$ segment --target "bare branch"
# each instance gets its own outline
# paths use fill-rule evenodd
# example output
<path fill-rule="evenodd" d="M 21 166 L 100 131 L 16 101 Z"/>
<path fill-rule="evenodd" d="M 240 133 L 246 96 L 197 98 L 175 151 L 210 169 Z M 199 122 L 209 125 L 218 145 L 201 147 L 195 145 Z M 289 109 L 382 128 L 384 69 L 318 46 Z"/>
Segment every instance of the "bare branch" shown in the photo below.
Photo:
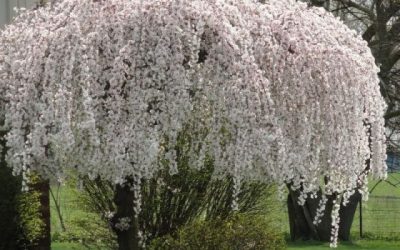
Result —
<path fill-rule="evenodd" d="M 345 5 L 349 7 L 357 9 L 363 12 L 369 16 L 371 18 L 369 19 L 375 20 L 376 18 L 375 13 L 370 9 L 367 7 L 354 2 L 355 1 L 345 0 L 340 0 L 338 1 Z"/>

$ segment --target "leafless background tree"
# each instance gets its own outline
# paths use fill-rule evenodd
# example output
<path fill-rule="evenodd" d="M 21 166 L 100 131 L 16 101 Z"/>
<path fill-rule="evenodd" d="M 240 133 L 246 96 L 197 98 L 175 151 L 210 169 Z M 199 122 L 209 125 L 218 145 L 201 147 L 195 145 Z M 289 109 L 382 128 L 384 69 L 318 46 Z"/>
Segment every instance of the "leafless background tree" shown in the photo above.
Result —
<path fill-rule="evenodd" d="M 381 89 L 381 94 L 385 97 L 388 107 L 385 117 L 388 130 L 389 151 L 400 151 L 399 137 L 400 133 L 400 37 L 400 0 L 306 0 L 311 5 L 323 7 L 342 19 L 349 27 L 354 29 L 361 34 L 364 40 L 368 43 L 380 69 Z"/>

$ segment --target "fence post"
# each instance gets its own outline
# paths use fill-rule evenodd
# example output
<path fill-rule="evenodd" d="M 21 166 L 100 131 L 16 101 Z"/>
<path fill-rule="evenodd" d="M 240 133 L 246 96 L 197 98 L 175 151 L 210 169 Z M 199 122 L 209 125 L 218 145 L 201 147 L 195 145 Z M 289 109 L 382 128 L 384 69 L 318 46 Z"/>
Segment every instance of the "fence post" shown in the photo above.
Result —
<path fill-rule="evenodd" d="M 363 231 L 362 216 L 362 198 L 360 198 L 359 205 L 359 218 L 360 234 L 360 238 L 363 238 Z"/>

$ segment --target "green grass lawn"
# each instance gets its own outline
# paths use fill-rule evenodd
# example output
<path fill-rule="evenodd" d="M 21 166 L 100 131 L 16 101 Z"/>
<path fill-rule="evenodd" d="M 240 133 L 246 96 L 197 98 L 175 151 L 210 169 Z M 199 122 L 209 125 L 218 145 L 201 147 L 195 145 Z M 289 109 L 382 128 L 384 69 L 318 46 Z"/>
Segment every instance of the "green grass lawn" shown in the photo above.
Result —
<path fill-rule="evenodd" d="M 83 245 L 76 243 L 57 242 L 53 242 L 51 248 L 53 250 L 75 250 L 86 249 Z"/>
<path fill-rule="evenodd" d="M 342 250 L 400 250 L 400 241 L 393 241 L 371 240 L 360 240 L 352 243 L 342 243 L 335 249 Z M 318 242 L 298 242 L 294 243 L 288 243 L 288 250 L 327 250 L 331 249 L 328 243 L 323 244 Z M 52 243 L 52 250 L 72 250 L 87 249 L 83 245 L 76 243 Z"/>
<path fill-rule="evenodd" d="M 370 195 L 370 199 L 362 204 L 363 218 L 363 231 L 367 237 L 368 236 L 387 238 L 395 238 L 400 239 L 400 173 L 393 173 L 388 175 L 387 181 L 380 181 L 372 180 L 369 184 L 369 190 L 373 192 Z M 352 230 L 354 235 L 359 235 L 359 209 L 358 209 L 354 220 Z M 399 247 L 396 249 L 400 249 L 400 245 Z"/>
<path fill-rule="evenodd" d="M 371 180 L 369 184 L 369 190 L 372 191 L 371 195 L 388 196 L 392 196 L 399 197 L 400 199 L 400 173 L 390 173 L 389 175 L 388 173 L 388 178 L 384 181 Z M 378 183 L 379 183 L 376 187 L 374 186 Z"/>
<path fill-rule="evenodd" d="M 89 212 L 88 211 L 83 203 L 79 198 L 80 192 L 73 186 L 66 185 L 60 187 L 58 190 L 57 186 L 52 186 L 52 190 L 55 197 L 61 208 L 61 215 L 64 221 L 65 231 L 63 229 L 57 211 L 55 203 L 53 198 L 51 198 L 51 233 L 53 242 L 52 245 L 52 249 L 101 249 L 110 249 L 108 248 L 104 248 L 104 242 L 110 240 L 111 234 L 105 223 L 98 214 Z M 58 198 L 57 195 L 57 189 L 58 191 Z"/>
<path fill-rule="evenodd" d="M 78 200 L 77 195 L 77 191 L 72 187 L 65 185 L 59 187 L 55 185 L 51 187 L 54 195 L 61 209 L 61 215 L 64 221 L 65 227 L 69 228 L 72 221 L 78 218 L 86 217 L 87 213 L 81 205 Z M 62 229 L 60 221 L 53 198 L 51 196 L 51 225 L 52 233 L 62 232 Z"/>
<path fill-rule="evenodd" d="M 360 240 L 353 243 L 344 243 L 340 244 L 336 249 L 341 250 L 398 250 L 400 249 L 400 241 L 396 242 L 396 241 L 369 240 Z M 294 243 L 288 243 L 288 250 L 327 250 L 331 249 L 328 243 L 323 244 L 318 242 L 298 242 Z M 52 250 L 72 250 L 87 249 L 82 245 L 75 243 L 52 243 Z"/>
<path fill-rule="evenodd" d="M 395 241 L 373 240 L 359 240 L 351 243 L 340 243 L 336 249 L 341 250 L 396 250 L 400 250 L 400 241 Z M 298 242 L 294 243 L 288 243 L 288 250 L 326 250 L 331 249 L 328 243 L 323 244 L 318 242 Z"/>
<path fill-rule="evenodd" d="M 359 210 L 357 210 L 352 229 L 352 235 L 353 243 L 344 243 L 339 245 L 338 249 L 353 249 L 400 250 L 400 179 L 400 173 L 389 175 L 387 181 L 382 181 L 377 185 L 378 181 L 371 180 L 369 184 L 369 189 L 375 188 L 371 194 L 369 202 L 363 202 L 363 228 L 364 234 L 368 239 L 359 240 Z M 63 233 L 56 211 L 53 200 L 51 203 L 52 210 L 51 221 L 53 239 L 59 237 L 53 244 L 52 249 L 60 250 L 79 249 L 87 249 L 85 246 L 77 243 L 68 243 L 64 240 L 59 238 L 64 235 L 72 237 L 74 242 L 78 242 L 82 238 L 84 242 L 92 237 L 89 233 L 94 232 L 95 228 L 99 228 L 94 224 L 90 227 L 87 222 L 93 222 L 104 223 L 99 219 L 99 215 L 87 212 L 78 201 L 77 192 L 74 187 L 68 186 L 64 186 L 60 188 L 59 199 L 62 214 L 68 234 Z M 273 194 L 266 203 L 270 205 L 274 203 L 278 204 L 273 213 L 277 218 L 278 225 L 283 232 L 288 232 L 288 221 L 285 202 L 279 202 Z M 310 249 L 314 250 L 323 249 L 329 249 L 329 244 L 323 244 L 316 242 L 298 242 L 294 243 L 288 243 L 288 249 Z M 386 238 L 395 239 L 399 241 L 385 241 Z M 109 233 L 104 231 L 100 236 Z M 56 188 L 52 187 L 55 193 Z M 77 238 L 74 238 L 76 233 Z"/>

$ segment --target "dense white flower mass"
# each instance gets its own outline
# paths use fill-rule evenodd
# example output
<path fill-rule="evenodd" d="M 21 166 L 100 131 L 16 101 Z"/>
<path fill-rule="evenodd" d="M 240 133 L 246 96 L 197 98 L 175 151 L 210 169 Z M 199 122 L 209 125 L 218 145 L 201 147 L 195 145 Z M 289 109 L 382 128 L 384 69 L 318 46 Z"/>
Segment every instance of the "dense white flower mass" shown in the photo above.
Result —
<path fill-rule="evenodd" d="M 254 45 L 258 50 L 255 54 L 257 62 L 264 71 L 264 75 L 270 80 L 270 89 L 274 102 L 274 109 L 283 135 L 279 140 L 283 148 L 284 156 L 279 163 L 283 180 L 294 189 L 302 189 L 304 193 L 303 200 L 322 185 L 323 192 L 328 195 L 340 194 L 332 212 L 333 222 L 333 246 L 337 243 L 339 204 L 342 197 L 345 205 L 353 192 L 358 189 L 366 195 L 367 175 L 370 171 L 375 177 L 382 178 L 386 177 L 386 152 L 383 116 L 386 106 L 379 90 L 378 68 L 367 44 L 361 37 L 347 27 L 338 19 L 321 8 L 310 8 L 305 4 L 297 4 L 292 1 L 269 0 L 265 7 L 269 16 L 268 24 L 263 26 L 264 35 L 257 35 Z M 255 32 L 260 32 L 258 28 Z"/>
<path fill-rule="evenodd" d="M 325 194 L 342 194 L 345 202 L 353 190 L 365 187 L 369 170 L 379 178 L 386 175 L 383 113 L 385 105 L 379 91 L 377 68 L 366 43 L 342 23 L 321 9 L 311 8 L 291 0 L 271 0 L 264 4 L 246 0 L 113 0 L 101 1 L 65 0 L 54 6 L 22 13 L 0 36 L 0 90 L 5 94 L 1 101 L 5 108 L 5 125 L 7 129 L 8 162 L 17 174 L 32 169 L 47 177 L 61 177 L 67 168 L 77 168 L 79 174 L 102 178 L 117 183 L 123 183 L 127 177 L 150 178 L 163 165 L 158 163 L 161 156 L 168 160 L 171 173 L 176 173 L 176 153 L 174 149 L 178 134 L 183 128 L 188 128 L 194 133 L 190 148 L 193 167 L 201 167 L 207 154 L 215 160 L 215 176 L 233 175 L 238 188 L 242 180 L 272 180 L 302 190 L 304 200 L 307 194 L 318 191 L 324 178 L 323 190 Z"/>
<path fill-rule="evenodd" d="M 193 143 L 194 159 L 201 166 L 206 153 L 214 155 L 218 174 L 231 174 L 240 177 L 266 177 L 274 174 L 273 164 L 277 151 L 277 129 L 272 100 L 269 91 L 269 80 L 264 76 L 254 57 L 253 38 L 248 29 L 252 24 L 251 15 L 244 15 L 238 5 L 222 1 L 137 1 L 117 0 L 101 2 L 67 0 L 53 8 L 45 8 L 24 13 L 2 33 L 2 85 L 7 95 L 7 110 L 6 121 L 10 130 L 7 136 L 9 149 L 8 159 L 18 174 L 25 167 L 37 170 L 45 176 L 61 174 L 65 167 L 77 167 L 80 172 L 94 177 L 99 176 L 117 183 L 123 182 L 126 176 L 151 177 L 158 167 L 157 161 L 160 154 L 170 161 L 171 173 L 176 172 L 175 154 L 173 146 L 183 125 L 190 123 L 194 130 L 207 129 L 206 137 Z M 250 8 L 255 3 L 244 1 L 239 3 Z M 247 170 L 252 168 L 262 174 Z"/>
<path fill-rule="evenodd" d="M 384 143 L 385 139 L 383 128 L 384 124 L 383 114 L 386 106 L 379 90 L 378 70 L 366 42 L 332 15 L 321 8 L 310 8 L 303 4 L 297 4 L 271 0 L 266 7 L 271 15 L 269 24 L 264 27 L 270 39 L 263 39 L 261 35 L 254 44 L 259 50 L 255 55 L 266 76 L 271 82 L 271 91 L 275 104 L 275 111 L 283 134 L 282 141 L 286 157 L 280 163 L 285 170 L 286 180 L 291 181 L 295 187 L 302 185 L 305 190 L 312 191 L 319 182 L 319 176 L 327 176 L 326 193 L 350 191 L 357 186 L 357 180 L 366 167 L 366 160 L 371 158 L 370 169 L 375 176 L 382 177 L 386 176 L 385 158 L 386 152 Z"/>

